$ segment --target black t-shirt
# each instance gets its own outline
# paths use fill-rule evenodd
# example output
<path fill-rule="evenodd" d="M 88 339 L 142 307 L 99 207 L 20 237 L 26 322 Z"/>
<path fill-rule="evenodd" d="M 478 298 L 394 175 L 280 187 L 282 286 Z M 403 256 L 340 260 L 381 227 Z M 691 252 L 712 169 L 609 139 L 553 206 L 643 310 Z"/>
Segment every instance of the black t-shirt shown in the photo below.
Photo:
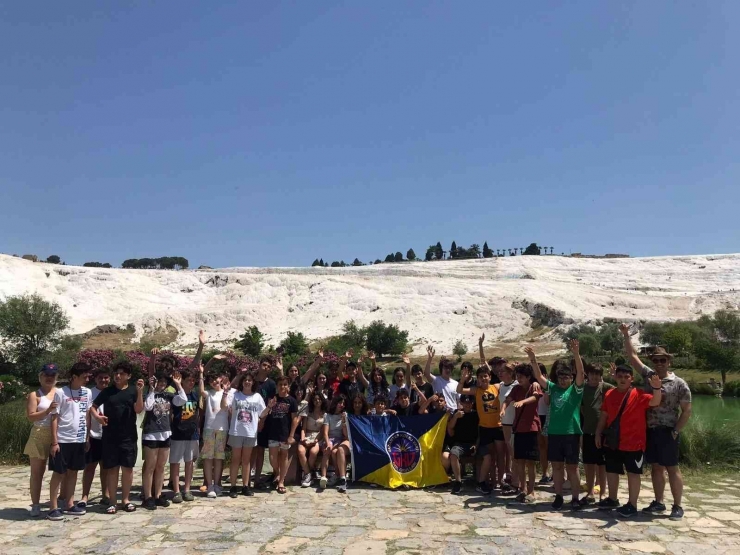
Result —
<path fill-rule="evenodd" d="M 298 406 L 296 400 L 292 397 L 276 397 L 276 402 L 267 418 L 267 422 L 269 426 L 268 439 L 273 441 L 286 442 L 289 436 L 293 417 L 295 416 L 298 410 Z"/>
<path fill-rule="evenodd" d="M 265 405 L 271 399 L 276 396 L 277 392 L 276 382 L 270 378 L 266 378 L 264 382 L 258 385 L 257 391 L 263 398 Z"/>
<path fill-rule="evenodd" d="M 433 386 L 429 383 L 425 382 L 422 386 L 417 386 L 421 391 L 427 400 L 434 395 L 434 391 Z M 419 396 L 415 389 L 411 388 L 410 393 L 410 399 L 411 403 L 417 403 L 419 400 Z"/>
<path fill-rule="evenodd" d="M 137 417 L 134 408 L 137 398 L 137 390 L 135 384 L 119 390 L 114 384 L 99 393 L 93 402 L 94 407 L 105 405 L 104 414 L 108 419 L 108 424 L 102 428 L 103 432 L 102 441 L 123 444 L 136 443 L 138 439 L 136 424 Z"/>
<path fill-rule="evenodd" d="M 343 394 L 351 401 L 355 395 L 359 394 L 364 392 L 364 388 L 359 381 L 352 382 L 348 379 L 343 379 L 340 383 L 338 389 L 339 393 Z"/>
<path fill-rule="evenodd" d="M 397 416 L 404 416 L 419 415 L 419 408 L 418 403 L 412 403 L 407 407 L 403 408 L 397 405 L 392 406 L 391 408 L 396 411 Z"/>
<path fill-rule="evenodd" d="M 454 428 L 454 436 L 450 437 L 450 442 L 452 445 L 463 444 L 476 444 L 478 437 L 479 415 L 475 412 L 472 411 L 465 414 L 456 421 Z"/>
<path fill-rule="evenodd" d="M 199 439 L 199 396 L 196 390 L 192 390 L 186 394 L 187 398 L 185 405 L 181 406 L 177 406 L 173 404 L 172 411 L 172 434 L 171 439 L 175 441 L 190 441 Z"/>

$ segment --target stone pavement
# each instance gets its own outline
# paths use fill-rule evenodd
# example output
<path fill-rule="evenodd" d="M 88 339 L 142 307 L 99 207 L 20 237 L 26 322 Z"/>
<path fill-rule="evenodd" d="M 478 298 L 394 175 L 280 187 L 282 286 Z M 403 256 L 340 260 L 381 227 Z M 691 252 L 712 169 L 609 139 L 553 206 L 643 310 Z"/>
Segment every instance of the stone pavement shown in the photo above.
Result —
<path fill-rule="evenodd" d="M 446 491 L 388 491 L 359 484 L 351 486 L 346 496 L 331 489 L 321 492 L 291 486 L 286 496 L 271 492 L 258 492 L 255 497 L 209 499 L 196 496 L 196 501 L 150 512 L 139 507 L 135 513 L 103 514 L 99 506 L 92 506 L 87 515 L 58 522 L 28 516 L 28 467 L 1 467 L 0 476 L 0 551 L 3 555 L 72 553 L 142 555 L 153 553 L 223 553 L 247 555 L 260 553 L 349 554 L 556 554 L 617 552 L 622 553 L 664 553 L 678 555 L 740 554 L 740 481 L 716 481 L 700 491 L 687 488 L 684 519 L 679 522 L 641 516 L 625 521 L 592 510 L 555 513 L 548 508 L 552 497 L 549 488 L 538 491 L 538 504 L 532 507 L 513 505 L 498 496 L 480 497 L 471 490 L 458 497 Z M 649 488 L 643 488 L 641 508 L 651 500 Z M 137 472 L 134 484 L 141 483 Z M 42 497 L 49 494 L 45 486 Z"/>

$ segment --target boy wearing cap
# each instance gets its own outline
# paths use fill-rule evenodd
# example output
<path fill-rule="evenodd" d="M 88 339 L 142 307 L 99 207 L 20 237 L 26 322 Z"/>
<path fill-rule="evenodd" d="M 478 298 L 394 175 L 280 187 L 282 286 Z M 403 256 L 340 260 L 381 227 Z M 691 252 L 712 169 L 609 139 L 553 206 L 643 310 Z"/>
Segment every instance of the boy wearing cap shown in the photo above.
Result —
<path fill-rule="evenodd" d="M 49 520 L 63 520 L 63 515 L 78 516 L 86 514 L 85 507 L 74 505 L 74 492 L 76 485 L 78 471 L 85 470 L 85 454 L 89 446 L 90 415 L 88 411 L 92 401 L 91 390 L 85 387 L 91 367 L 85 363 L 76 363 L 70 368 L 70 384 L 57 389 L 54 399 L 57 404 L 57 414 L 52 415 L 51 422 L 52 441 L 48 469 L 53 471 L 50 484 L 50 510 L 48 514 Z M 64 509 L 58 508 L 58 492 L 61 482 L 64 482 Z"/>
<path fill-rule="evenodd" d="M 450 438 L 450 445 L 449 460 L 453 475 L 453 480 L 451 493 L 456 494 L 462 493 L 462 476 L 460 459 L 465 456 L 474 456 L 476 452 L 476 444 L 478 440 L 478 434 L 479 418 L 477 413 L 473 411 L 475 399 L 474 395 L 461 395 L 460 399 L 461 409 L 459 408 L 449 420 L 447 426 L 447 433 Z"/>
<path fill-rule="evenodd" d="M 656 348 L 649 358 L 655 367 L 655 371 L 644 365 L 636 353 L 630 339 L 628 325 L 622 324 L 619 329 L 623 333 L 625 350 L 631 366 L 643 376 L 646 388 L 650 387 L 648 381 L 653 374 L 657 374 L 660 379 L 663 393 L 660 404 L 648 410 L 647 417 L 647 444 L 645 458 L 651 465 L 652 483 L 656 499 L 647 507 L 642 510 L 647 513 L 662 513 L 667 510 L 664 503 L 665 473 L 667 471 L 673 500 L 673 504 L 669 519 L 680 520 L 684 513 L 681 506 L 683 489 L 683 481 L 678 464 L 680 432 L 687 424 L 691 415 L 691 392 L 686 382 L 670 371 L 672 356 L 662 347 Z"/>

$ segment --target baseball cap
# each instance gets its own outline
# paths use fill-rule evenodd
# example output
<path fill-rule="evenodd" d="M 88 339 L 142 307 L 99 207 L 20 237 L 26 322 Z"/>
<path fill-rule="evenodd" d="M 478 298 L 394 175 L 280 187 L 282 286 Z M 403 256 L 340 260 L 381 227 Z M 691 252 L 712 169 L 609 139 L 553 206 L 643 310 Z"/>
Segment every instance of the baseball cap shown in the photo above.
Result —
<path fill-rule="evenodd" d="M 470 402 L 470 403 L 474 402 L 474 396 L 470 395 L 461 395 L 460 398 L 460 402 L 462 403 L 466 402 Z"/>
<path fill-rule="evenodd" d="M 58 374 L 59 370 L 57 365 L 53 363 L 49 363 L 51 364 L 47 364 L 42 367 L 41 372 L 42 373 L 46 375 L 54 375 Z"/>

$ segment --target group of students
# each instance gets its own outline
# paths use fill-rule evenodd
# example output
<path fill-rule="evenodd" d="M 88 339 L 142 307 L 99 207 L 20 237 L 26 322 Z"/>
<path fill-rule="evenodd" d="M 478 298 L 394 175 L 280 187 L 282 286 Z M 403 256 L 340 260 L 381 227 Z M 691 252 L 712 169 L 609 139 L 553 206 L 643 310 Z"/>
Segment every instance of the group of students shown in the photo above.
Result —
<path fill-rule="evenodd" d="M 58 367 L 46 364 L 39 375 L 40 388 L 28 396 L 27 415 L 34 424 L 25 450 L 31 461 L 31 516 L 40 516 L 41 487 L 46 466 L 51 472 L 49 520 L 85 514 L 96 469 L 99 464 L 103 502 L 109 515 L 117 512 L 116 495 L 120 474 L 123 511 L 137 510 L 130 497 L 138 444 L 137 414 L 145 412 L 142 427 L 142 506 L 149 510 L 195 500 L 191 489 L 195 462 L 203 460 L 205 497 L 253 495 L 253 487 L 271 487 L 283 495 L 293 455 L 298 455 L 301 487 L 336 485 L 337 491 L 346 492 L 351 451 L 346 415 L 409 416 L 438 412 L 449 414 L 442 463 L 451 478 L 451 494 L 461 494 L 464 464 L 473 464 L 479 494 L 513 495 L 516 502 L 535 503 L 536 462 L 543 471 L 539 483 L 554 482 L 554 510 L 562 509 L 565 479 L 570 483 L 572 511 L 592 504 L 626 517 L 635 515 L 644 462 L 651 463 L 655 500 L 642 511 L 659 514 L 668 510 L 663 502 L 667 471 L 674 502 L 669 517 L 681 519 L 682 478 L 678 466 L 679 434 L 691 415 L 691 393 L 686 383 L 670 371 L 671 355 L 659 347 L 650 357 L 656 370 L 644 366 L 632 346 L 628 325 L 620 326 L 630 366 L 610 366 L 617 387 L 604 382 L 602 367 L 582 361 L 577 339 L 570 343 L 573 360 L 557 359 L 548 375 L 530 346 L 525 349 L 530 363 L 513 364 L 499 357 L 486 361 L 483 350 L 485 335 L 479 339 L 480 364 L 474 374 L 471 362 L 462 363 L 460 382 L 451 378 L 455 362 L 442 357 L 437 376 L 431 370 L 435 350 L 429 346 L 425 368 L 409 362 L 393 371 L 392 384 L 388 384 L 384 370 L 376 366 L 373 352 L 354 360 L 353 351 L 327 364 L 321 350 L 303 376 L 295 365 L 285 374 L 281 358 L 262 358 L 256 372 L 211 370 L 224 354 L 200 364 L 206 335 L 201 330 L 197 354 L 188 368 L 180 369 L 176 358 L 152 350 L 148 368 L 148 386 L 142 378 L 131 384 L 132 366 L 126 361 L 93 371 L 85 362 L 72 365 L 68 385 L 56 388 Z M 627 471 L 629 501 L 620 506 L 617 496 L 620 475 Z M 228 493 L 222 487 L 223 465 L 227 449 L 231 450 Z M 580 499 L 579 461 L 584 462 L 587 495 Z M 261 480 L 265 449 L 274 473 Z M 633 387 L 633 368 L 645 378 L 645 390 Z M 170 496 L 163 495 L 166 462 L 170 462 Z M 78 471 L 83 471 L 82 497 L 74 501 Z M 367 377 L 361 368 L 367 359 L 372 367 Z M 184 484 L 180 484 L 181 464 L 184 468 Z M 91 376 L 96 386 L 87 388 Z M 237 486 L 241 468 L 242 488 Z M 275 369 L 277 380 L 268 377 Z"/>

